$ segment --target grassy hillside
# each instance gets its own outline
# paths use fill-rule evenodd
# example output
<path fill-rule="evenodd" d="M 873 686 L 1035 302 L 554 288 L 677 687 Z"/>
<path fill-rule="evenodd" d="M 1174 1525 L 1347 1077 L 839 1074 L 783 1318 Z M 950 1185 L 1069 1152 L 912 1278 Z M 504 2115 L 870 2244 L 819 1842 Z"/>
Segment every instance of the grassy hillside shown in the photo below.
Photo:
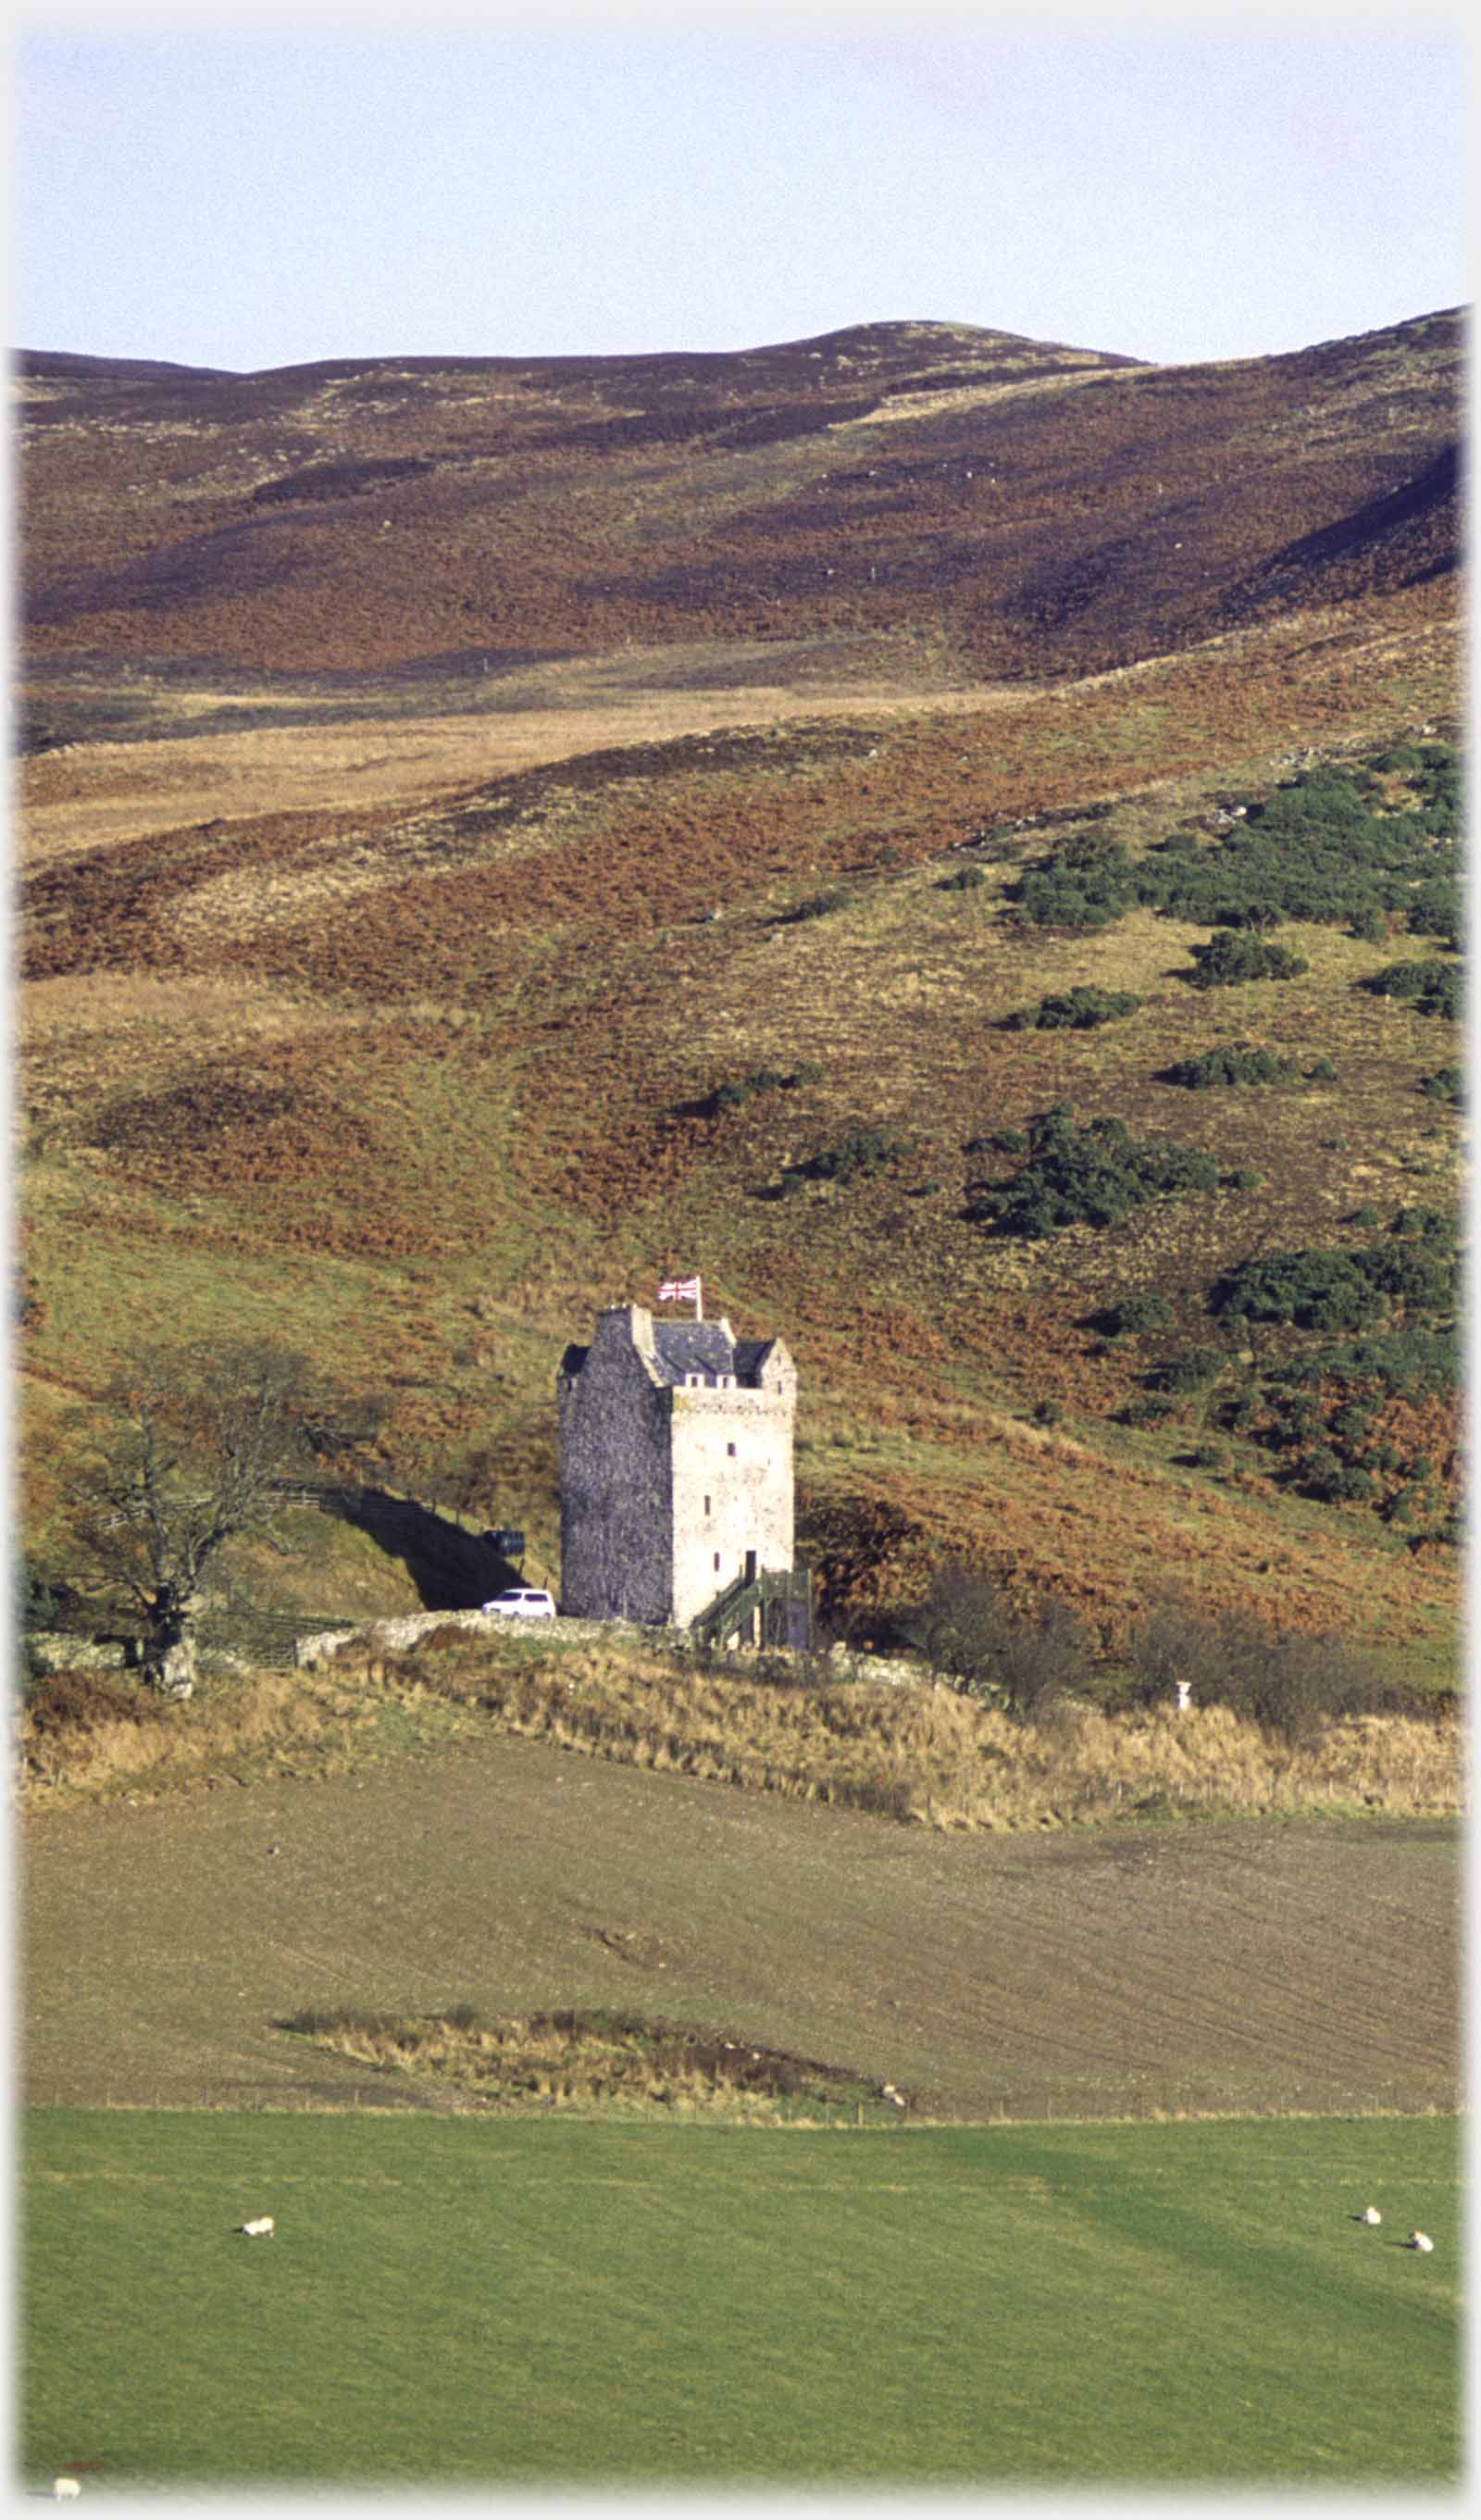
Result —
<path fill-rule="evenodd" d="M 21 1119 L 26 1514 L 42 1562 L 68 1571 L 57 1430 L 131 1342 L 164 1333 L 281 1334 L 352 1383 L 389 1390 L 382 1484 L 525 1528 L 541 1571 L 558 1574 L 553 1371 L 599 1305 L 695 1268 L 739 1331 L 780 1331 L 799 1359 L 801 1520 L 830 1617 L 878 1628 L 945 1554 L 984 1556 L 1016 1591 L 1072 1595 L 1110 1642 L 1170 1574 L 1220 1601 L 1378 1642 L 1405 1678 L 1454 1671 L 1456 1455 L 1448 1240 L 1460 1135 L 1451 1000 L 1388 994 L 1397 963 L 1452 971 L 1457 631 L 1444 449 L 1455 433 L 1455 323 L 1438 318 L 1291 359 L 1172 373 L 994 337 L 888 327 L 725 363 L 322 370 L 240 381 L 28 362 L 33 741 L 27 766 Z M 1413 834 L 1360 899 L 1320 860 L 1305 895 L 1270 871 L 1221 896 L 1234 837 L 1327 764 L 1353 771 L 1363 829 Z M 1020 1230 L 1043 1127 L 1078 1164 L 1115 1138 L 1122 1176 L 1192 1169 L 1181 1188 L 1041 1234 Z M 1232 1310 L 1241 1269 L 1306 1251 L 1369 1271 L 1357 1321 Z M 378 1606 L 331 1529 L 266 1607 Z M 1205 989 L 1200 955 L 1230 915 L 1303 968 Z M 472 534 L 496 552 L 513 646 L 484 653 L 444 612 L 471 604 Z M 1066 915 L 1066 878 L 1109 854 L 1132 887 L 1100 925 Z M 1042 1008 L 1090 989 L 1137 1003 L 1093 1027 L 1038 1021 Z M 986 464 L 1000 487 L 961 512 L 962 576 L 941 519 Z M 735 551 L 790 556 L 759 609 Z M 1256 1081 L 1207 1085 L 1209 1058 L 1254 1058 Z M 1166 1315 L 1118 1332 L 1125 1306 L 1152 1294 Z M 380 1607 L 405 1604 L 408 1568 L 389 1562 Z M 626 559 L 595 561 L 620 518 Z"/>

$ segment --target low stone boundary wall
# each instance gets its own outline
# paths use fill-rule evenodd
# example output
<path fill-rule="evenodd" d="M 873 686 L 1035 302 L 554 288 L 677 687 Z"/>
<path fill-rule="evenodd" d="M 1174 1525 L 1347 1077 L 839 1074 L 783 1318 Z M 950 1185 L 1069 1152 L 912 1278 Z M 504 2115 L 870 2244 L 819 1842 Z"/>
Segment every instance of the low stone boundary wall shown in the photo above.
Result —
<path fill-rule="evenodd" d="M 515 1632 L 532 1644 L 556 1648 L 622 1637 L 679 1654 L 694 1653 L 696 1642 L 688 1630 L 639 1626 L 627 1622 L 559 1618 L 554 1621 L 514 1619 L 480 1609 L 431 1611 L 381 1620 L 351 1629 L 325 1631 L 295 1641 L 294 1665 L 308 1669 L 332 1660 L 348 1647 L 375 1652 L 394 1651 L 415 1644 L 423 1636 L 452 1626 L 473 1633 Z M 835 1645 L 825 1658 L 831 1678 L 907 1687 L 934 1677 L 920 1665 L 852 1652 Z M 752 1648 L 738 1648 L 726 1656 L 740 1670 L 751 1660 L 784 1651 L 774 1647 L 760 1655 Z"/>
<path fill-rule="evenodd" d="M 306 1669 L 330 1660 L 344 1648 L 353 1646 L 382 1651 L 394 1650 L 413 1644 L 422 1637 L 443 1627 L 454 1626 L 479 1632 L 510 1623 L 477 1609 L 435 1611 L 376 1621 L 361 1627 L 326 1631 L 297 1639 L 294 1645 L 294 1666 Z"/>

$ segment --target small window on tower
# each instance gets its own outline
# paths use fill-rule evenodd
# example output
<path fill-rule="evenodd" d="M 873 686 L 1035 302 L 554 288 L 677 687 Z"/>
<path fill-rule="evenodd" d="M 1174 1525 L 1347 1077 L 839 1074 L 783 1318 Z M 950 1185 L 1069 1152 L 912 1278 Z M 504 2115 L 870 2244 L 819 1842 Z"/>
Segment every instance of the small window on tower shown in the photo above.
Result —
<path fill-rule="evenodd" d="M 737 1446 L 735 1442 L 729 1442 L 727 1446 L 728 1457 L 735 1458 L 737 1454 Z"/>
<path fill-rule="evenodd" d="M 711 1499 L 709 1495 L 705 1495 L 703 1503 L 703 1508 L 705 1516 L 708 1517 L 711 1512 Z"/>
<path fill-rule="evenodd" d="M 714 1553 L 713 1563 L 715 1572 L 719 1573 L 721 1566 L 721 1556 L 719 1552 Z"/>

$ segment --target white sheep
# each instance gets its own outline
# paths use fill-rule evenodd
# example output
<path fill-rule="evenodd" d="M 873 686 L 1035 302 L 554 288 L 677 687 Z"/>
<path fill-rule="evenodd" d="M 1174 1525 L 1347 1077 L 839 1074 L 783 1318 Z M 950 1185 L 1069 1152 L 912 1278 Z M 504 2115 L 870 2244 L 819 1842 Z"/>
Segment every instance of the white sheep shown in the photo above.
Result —
<path fill-rule="evenodd" d="M 1409 2245 L 1419 2252 L 1428 2253 L 1433 2250 L 1434 2243 L 1429 2236 L 1418 2230 L 1411 2232 Z"/>
<path fill-rule="evenodd" d="M 1375 2226 L 1381 2224 L 1382 2218 L 1379 2210 L 1371 2206 L 1368 2206 L 1359 2218 L 1365 2225 Z"/>
<path fill-rule="evenodd" d="M 1191 1703 L 1191 1685 L 1184 1680 L 1179 1680 L 1174 1683 L 1175 1692 L 1175 1710 L 1180 1712 L 1188 1711 Z"/>
<path fill-rule="evenodd" d="M 274 2218 L 270 2217 L 263 2217 L 247 2221 L 238 2228 L 239 2231 L 247 2236 L 273 2236 L 275 2229 Z"/>
<path fill-rule="evenodd" d="M 59 2476 L 54 2482 L 52 2491 L 54 2498 L 58 2500 L 76 2498 L 80 2494 L 81 2488 L 78 2480 L 69 2476 Z"/>

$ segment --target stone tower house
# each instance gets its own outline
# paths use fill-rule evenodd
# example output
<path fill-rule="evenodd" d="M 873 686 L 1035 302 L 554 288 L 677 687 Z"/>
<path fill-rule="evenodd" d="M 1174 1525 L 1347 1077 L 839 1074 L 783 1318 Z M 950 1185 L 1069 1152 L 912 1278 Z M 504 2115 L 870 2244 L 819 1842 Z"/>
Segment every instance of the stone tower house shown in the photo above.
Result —
<path fill-rule="evenodd" d="M 567 1348 L 558 1374 L 561 1506 L 561 1607 L 564 1615 L 688 1626 L 732 1586 L 752 1578 L 793 1570 L 793 1425 L 797 1374 L 781 1340 L 737 1340 L 727 1321 L 657 1320 L 642 1305 L 621 1305 L 602 1311 L 591 1345 Z"/>

